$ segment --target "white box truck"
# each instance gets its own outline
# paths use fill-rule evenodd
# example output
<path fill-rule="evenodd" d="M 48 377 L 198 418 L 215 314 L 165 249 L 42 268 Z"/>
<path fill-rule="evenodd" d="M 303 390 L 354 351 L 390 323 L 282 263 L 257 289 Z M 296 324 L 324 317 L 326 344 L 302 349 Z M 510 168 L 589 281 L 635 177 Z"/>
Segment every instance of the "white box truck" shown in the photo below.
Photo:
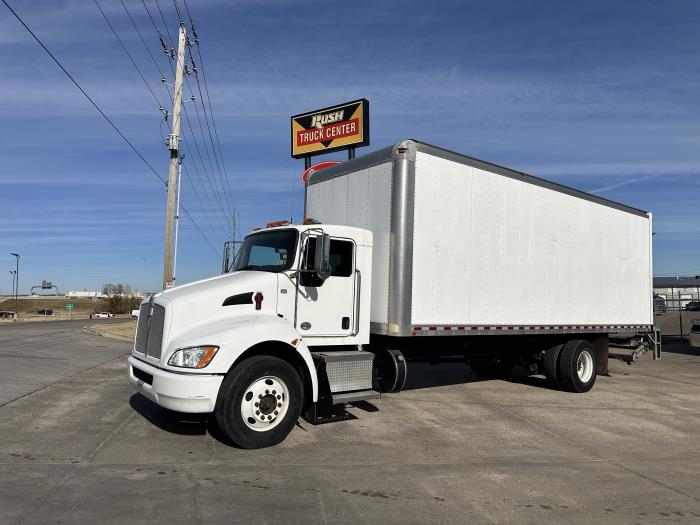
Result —
<path fill-rule="evenodd" d="M 413 140 L 408 140 L 315 173 L 309 181 L 305 224 L 273 223 L 246 236 L 231 273 L 162 291 L 142 302 L 133 352 L 129 359 L 129 377 L 139 392 L 161 406 L 181 412 L 213 412 L 225 438 L 244 448 L 268 447 L 284 439 L 301 415 L 315 423 L 342 418 L 337 406 L 403 389 L 410 361 L 460 361 L 483 375 L 502 376 L 518 365 L 533 374 L 544 374 L 551 385 L 570 392 L 587 392 L 601 373 L 607 373 L 609 335 L 634 333 L 643 350 L 659 351 L 653 332 L 651 214 L 606 199 Z"/>

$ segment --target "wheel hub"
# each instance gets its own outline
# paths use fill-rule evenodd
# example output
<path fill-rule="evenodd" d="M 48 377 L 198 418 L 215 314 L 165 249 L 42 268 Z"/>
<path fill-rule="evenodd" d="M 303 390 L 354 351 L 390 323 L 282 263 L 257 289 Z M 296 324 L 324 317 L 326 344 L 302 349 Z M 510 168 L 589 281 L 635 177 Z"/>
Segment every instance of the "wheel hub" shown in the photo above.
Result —
<path fill-rule="evenodd" d="M 289 403 L 289 393 L 286 385 L 279 377 L 267 376 L 255 380 L 244 392 L 240 407 L 242 420 L 248 428 L 257 431 L 267 431 L 278 425 L 284 417 L 288 409 Z"/>
<path fill-rule="evenodd" d="M 277 401 L 274 395 L 268 394 L 263 397 L 260 402 L 259 405 L 260 412 L 265 415 L 271 414 L 277 406 Z"/>
<path fill-rule="evenodd" d="M 591 378 L 593 374 L 593 359 L 591 355 L 588 351 L 582 351 L 577 360 L 577 373 L 579 378 L 583 383 L 587 383 Z"/>

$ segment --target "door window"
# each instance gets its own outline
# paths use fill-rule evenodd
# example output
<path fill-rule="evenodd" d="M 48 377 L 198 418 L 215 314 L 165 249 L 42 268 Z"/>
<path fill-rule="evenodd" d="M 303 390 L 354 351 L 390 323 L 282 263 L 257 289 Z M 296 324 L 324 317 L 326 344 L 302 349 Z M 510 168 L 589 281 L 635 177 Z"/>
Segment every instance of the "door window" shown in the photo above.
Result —
<path fill-rule="evenodd" d="M 349 277 L 352 275 L 353 261 L 353 244 L 351 241 L 331 240 L 330 247 L 330 258 L 331 276 L 342 277 Z"/>
<path fill-rule="evenodd" d="M 350 241 L 331 239 L 330 244 L 330 277 L 348 277 L 352 276 L 353 270 L 353 243 Z M 302 266 L 303 270 L 312 270 L 315 258 L 315 247 L 316 243 L 307 241 L 304 259 Z M 302 285 L 307 286 L 319 286 L 322 282 L 315 274 L 307 273 L 303 273 L 301 281 Z"/>

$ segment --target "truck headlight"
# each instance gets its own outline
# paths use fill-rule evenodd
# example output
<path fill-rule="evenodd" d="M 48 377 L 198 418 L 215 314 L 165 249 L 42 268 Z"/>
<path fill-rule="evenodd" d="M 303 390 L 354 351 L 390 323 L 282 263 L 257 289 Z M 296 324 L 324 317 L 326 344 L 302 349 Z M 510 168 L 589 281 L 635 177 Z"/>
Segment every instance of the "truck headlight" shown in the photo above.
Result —
<path fill-rule="evenodd" d="M 200 369 L 206 367 L 214 357 L 219 348 L 218 346 L 199 346 L 195 347 L 192 347 L 180 349 L 173 354 L 168 361 L 168 365 L 177 367 L 190 368 L 195 368 Z"/>

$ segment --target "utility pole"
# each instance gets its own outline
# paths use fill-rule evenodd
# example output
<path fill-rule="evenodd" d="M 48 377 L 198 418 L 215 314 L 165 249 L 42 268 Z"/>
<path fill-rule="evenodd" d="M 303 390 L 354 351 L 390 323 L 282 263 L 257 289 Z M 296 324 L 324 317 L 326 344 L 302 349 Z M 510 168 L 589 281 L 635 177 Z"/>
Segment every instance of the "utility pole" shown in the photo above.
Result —
<path fill-rule="evenodd" d="M 183 157 L 180 157 L 178 165 L 177 192 L 177 203 L 176 207 L 175 224 L 175 232 L 174 249 L 173 260 L 172 281 L 174 285 L 176 278 L 177 246 L 178 248 L 179 221 L 180 205 L 181 172 L 182 168 Z"/>
<path fill-rule="evenodd" d="M 163 289 L 173 286 L 173 254 L 174 228 L 178 187 L 180 117 L 182 101 L 182 87 L 184 75 L 185 63 L 186 30 L 184 24 L 180 24 L 179 30 L 178 49 L 174 90 L 172 119 L 172 127 L 168 146 L 170 154 L 167 194 L 166 223 L 164 255 Z"/>
<path fill-rule="evenodd" d="M 19 316 L 18 307 L 19 283 L 19 267 L 18 263 L 19 263 L 20 254 L 12 252 L 14 253 L 10 254 L 16 257 L 16 261 L 15 280 L 16 281 L 15 288 L 15 320 L 18 320 Z"/>

